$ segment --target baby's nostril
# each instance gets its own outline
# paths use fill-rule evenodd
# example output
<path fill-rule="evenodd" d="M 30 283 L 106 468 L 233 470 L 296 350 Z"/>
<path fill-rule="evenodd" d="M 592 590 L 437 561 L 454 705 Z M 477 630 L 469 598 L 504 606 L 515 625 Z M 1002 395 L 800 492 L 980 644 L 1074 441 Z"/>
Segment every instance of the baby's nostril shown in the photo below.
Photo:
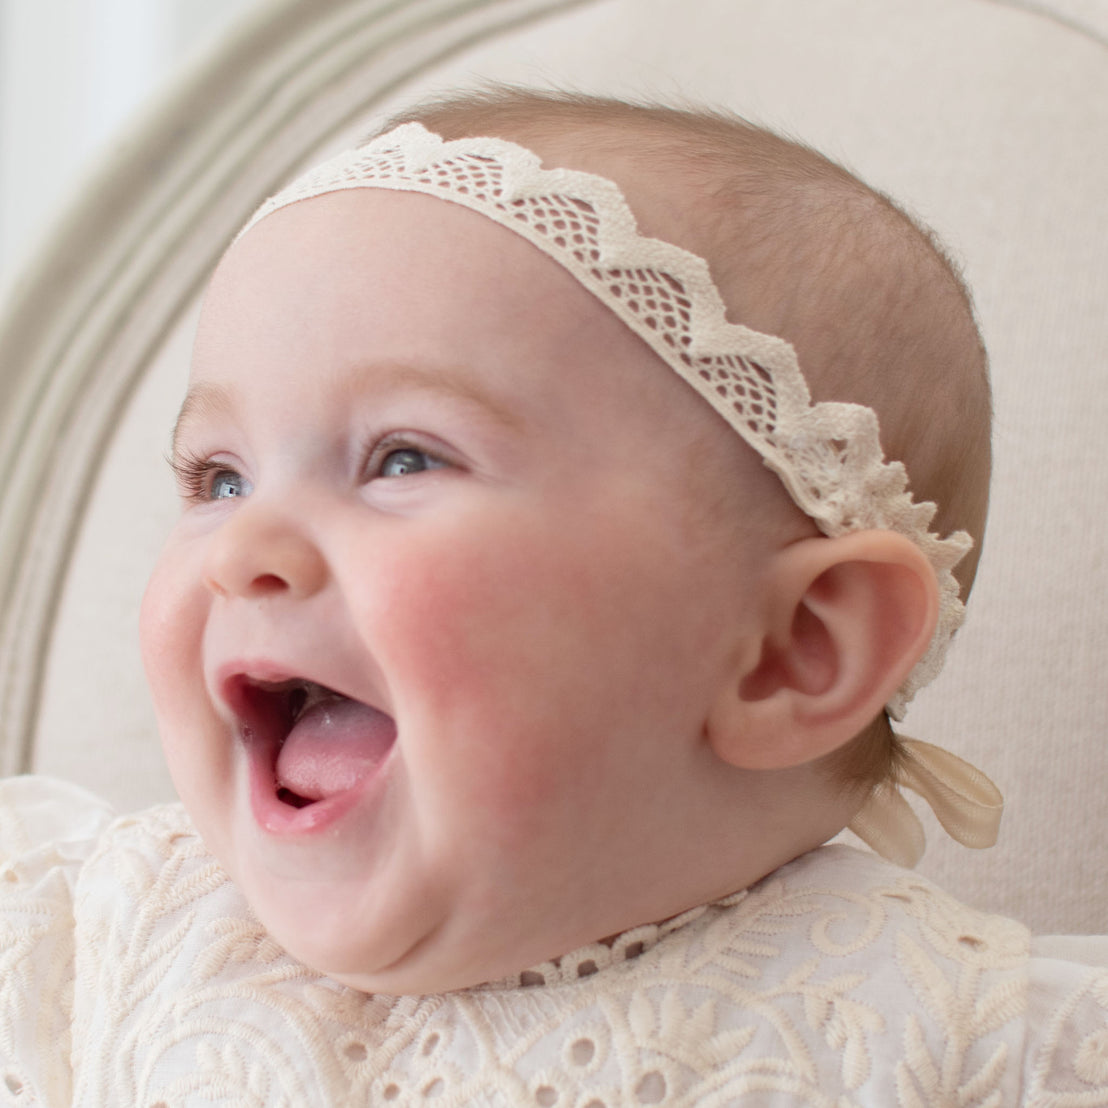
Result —
<path fill-rule="evenodd" d="M 252 591 L 256 594 L 267 594 L 280 592 L 288 588 L 288 584 L 281 576 L 271 573 L 264 573 L 257 576 L 252 583 Z"/>

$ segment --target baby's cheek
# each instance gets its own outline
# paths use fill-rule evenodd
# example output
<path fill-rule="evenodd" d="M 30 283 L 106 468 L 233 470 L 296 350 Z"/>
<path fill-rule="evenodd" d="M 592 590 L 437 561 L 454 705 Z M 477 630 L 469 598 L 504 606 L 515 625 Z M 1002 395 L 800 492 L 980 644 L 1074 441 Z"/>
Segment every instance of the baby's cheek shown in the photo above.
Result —
<path fill-rule="evenodd" d="M 178 591 L 174 586 L 174 575 L 163 554 L 147 584 L 140 610 L 140 640 L 142 657 L 148 680 L 156 693 L 165 683 L 168 676 L 172 674 L 178 639 L 183 631 Z"/>
<path fill-rule="evenodd" d="M 380 577 L 364 625 L 373 627 L 371 647 L 397 681 L 393 692 L 406 700 L 400 707 L 408 718 L 425 721 L 428 727 L 452 728 L 454 749 L 464 746 L 472 758 L 504 768 L 526 757 L 524 749 L 545 701 L 572 697 L 572 672 L 580 663 L 581 616 L 590 606 L 560 554 L 546 538 L 531 537 L 519 526 L 497 532 L 483 531 L 479 539 L 453 534 L 432 553 L 419 553 L 408 547 L 406 555 L 379 566 Z"/>
<path fill-rule="evenodd" d="M 580 571 L 573 550 L 544 528 L 527 529 L 523 520 L 513 525 L 447 534 L 426 550 L 410 548 L 381 567 L 377 620 L 388 630 L 381 647 L 405 651 L 404 664 L 423 668 L 428 694 L 449 693 L 461 678 L 480 676 L 482 684 L 494 682 L 498 674 L 513 674 L 516 682 L 532 668 L 537 675 L 597 598 Z"/>
<path fill-rule="evenodd" d="M 177 731 L 186 726 L 202 705 L 204 696 L 201 649 L 206 609 L 203 593 L 191 584 L 183 557 L 170 552 L 162 555 L 147 585 L 140 612 L 140 637 L 143 662 L 164 742 L 170 742 Z"/>

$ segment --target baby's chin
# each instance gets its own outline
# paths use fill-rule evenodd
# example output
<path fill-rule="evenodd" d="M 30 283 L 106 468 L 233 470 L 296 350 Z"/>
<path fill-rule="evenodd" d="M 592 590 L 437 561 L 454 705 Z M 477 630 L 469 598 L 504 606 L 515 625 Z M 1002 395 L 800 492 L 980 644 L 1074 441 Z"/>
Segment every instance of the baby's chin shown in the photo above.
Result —
<path fill-rule="evenodd" d="M 429 936 L 414 945 L 399 958 L 375 968 L 371 951 L 365 950 L 360 962 L 356 953 L 339 956 L 333 951 L 323 956 L 318 950 L 288 951 L 311 969 L 342 985 L 367 994 L 402 996 L 428 996 L 463 990 L 518 975 L 537 962 L 500 957 L 492 959 L 461 950 L 435 950 L 434 936 Z"/>
<path fill-rule="evenodd" d="M 510 975 L 515 961 L 501 943 L 496 950 L 486 949 L 493 927 L 466 925 L 441 904 L 438 912 L 428 911 L 426 904 L 404 913 L 396 904 L 392 913 L 372 912 L 354 898 L 346 900 L 303 888 L 278 890 L 278 902 L 248 887 L 243 890 L 258 920 L 274 940 L 304 966 L 340 984 L 365 993 L 393 995 L 430 995 L 458 990 Z"/>
<path fill-rule="evenodd" d="M 287 918 L 267 920 L 264 908 L 256 913 L 273 938 L 303 965 L 346 987 L 368 994 L 424 996 L 441 994 L 493 983 L 510 982 L 528 970 L 588 944 L 594 940 L 555 926 L 535 927 L 531 933 L 508 934 L 492 920 L 462 911 L 444 911 L 436 921 L 427 917 L 378 921 L 377 928 L 356 927 L 356 913 L 330 913 L 329 926 L 309 929 L 301 924 L 290 929 Z"/>

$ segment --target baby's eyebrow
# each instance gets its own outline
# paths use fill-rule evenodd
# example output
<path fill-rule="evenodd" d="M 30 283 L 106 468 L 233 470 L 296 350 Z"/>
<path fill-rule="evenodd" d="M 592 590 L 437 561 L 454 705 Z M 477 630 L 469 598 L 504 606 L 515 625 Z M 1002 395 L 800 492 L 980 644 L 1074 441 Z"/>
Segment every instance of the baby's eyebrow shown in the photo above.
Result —
<path fill-rule="evenodd" d="M 171 456 L 176 457 L 183 430 L 191 423 L 203 418 L 226 412 L 234 406 L 231 390 L 218 384 L 201 382 L 190 386 L 176 419 L 171 438 Z"/>
<path fill-rule="evenodd" d="M 448 373 L 403 362 L 372 366 L 372 372 L 364 368 L 345 377 L 341 384 L 350 402 L 383 387 L 404 387 L 435 392 L 477 407 L 498 423 L 514 431 L 525 430 L 525 421 L 522 415 L 460 370 Z M 227 413 L 235 408 L 235 390 L 213 382 L 199 382 L 191 385 L 177 416 L 171 438 L 171 457 L 177 456 L 181 439 L 190 424 Z"/>
<path fill-rule="evenodd" d="M 409 362 L 388 362 L 363 369 L 350 375 L 344 383 L 350 401 L 383 388 L 405 388 L 437 393 L 448 398 L 462 401 L 478 408 L 497 422 L 512 430 L 523 430 L 525 421 L 521 412 L 515 410 L 505 401 L 483 386 L 461 367 L 451 367 L 449 371 L 425 367 Z"/>

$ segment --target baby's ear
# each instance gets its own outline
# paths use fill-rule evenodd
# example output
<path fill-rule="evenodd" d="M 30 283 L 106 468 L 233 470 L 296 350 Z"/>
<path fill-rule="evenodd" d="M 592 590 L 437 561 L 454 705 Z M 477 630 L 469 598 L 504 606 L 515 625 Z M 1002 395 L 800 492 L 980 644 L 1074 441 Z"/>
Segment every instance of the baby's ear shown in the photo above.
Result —
<path fill-rule="evenodd" d="M 779 769 L 806 763 L 834 751 L 859 733 L 889 700 L 927 648 L 934 630 L 938 611 L 938 586 L 932 567 L 915 544 L 895 532 L 871 530 L 841 536 L 803 539 L 776 553 L 766 580 L 767 600 L 760 644 L 755 644 L 730 686 L 722 691 L 708 720 L 708 738 L 717 755 L 729 764 L 748 769 Z"/>

